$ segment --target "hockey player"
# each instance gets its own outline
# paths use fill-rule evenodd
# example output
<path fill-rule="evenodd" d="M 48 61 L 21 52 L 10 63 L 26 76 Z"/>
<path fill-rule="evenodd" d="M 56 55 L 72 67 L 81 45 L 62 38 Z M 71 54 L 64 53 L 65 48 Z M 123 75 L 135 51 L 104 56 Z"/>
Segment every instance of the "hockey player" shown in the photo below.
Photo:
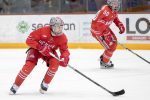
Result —
<path fill-rule="evenodd" d="M 96 40 L 100 42 L 101 45 L 105 48 L 104 52 L 100 57 L 100 64 L 101 68 L 113 68 L 114 66 L 114 65 L 110 59 L 111 58 L 113 54 L 116 49 L 117 45 L 117 39 L 115 35 L 111 29 L 109 27 L 113 21 L 117 27 L 118 27 L 120 31 L 119 33 L 121 34 L 125 32 L 125 28 L 122 22 L 118 19 L 118 15 L 117 13 L 120 7 L 120 0 L 107 0 L 107 5 L 104 5 L 97 13 L 95 18 L 93 20 L 92 18 L 91 28 L 91 32 L 93 37 L 97 39 Z"/>
<path fill-rule="evenodd" d="M 65 67 L 66 67 L 69 61 L 69 55 L 70 55 L 67 44 L 67 39 L 66 35 L 62 32 L 64 23 L 62 19 L 58 17 L 52 17 L 50 20 L 50 26 L 46 26 L 42 28 L 40 28 L 32 32 L 31 32 L 26 41 L 26 43 L 30 48 L 28 51 L 28 52 L 25 65 L 22 68 L 16 77 L 15 81 L 11 88 L 10 89 L 10 94 L 14 94 L 16 93 L 18 89 L 26 78 L 31 72 L 36 65 L 38 61 L 39 58 L 43 59 L 47 64 L 48 68 L 46 73 L 41 83 L 40 87 L 40 91 L 41 93 L 45 93 L 46 92 L 48 88 L 48 84 L 50 83 L 53 78 L 55 74 L 58 69 L 59 65 Z M 58 57 L 56 50 L 59 49 L 60 53 L 60 57 L 61 61 L 59 61 L 54 58 L 49 54 L 50 52 L 54 54 Z"/>

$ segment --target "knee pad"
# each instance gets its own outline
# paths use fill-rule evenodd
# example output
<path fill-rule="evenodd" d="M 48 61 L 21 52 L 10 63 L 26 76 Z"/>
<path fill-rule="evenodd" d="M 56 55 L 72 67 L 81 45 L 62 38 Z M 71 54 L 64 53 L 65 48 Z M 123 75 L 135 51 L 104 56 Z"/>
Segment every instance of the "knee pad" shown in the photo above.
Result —
<path fill-rule="evenodd" d="M 51 60 L 50 58 L 48 62 L 49 66 L 49 70 L 54 71 L 52 72 L 56 72 L 58 69 L 59 65 L 59 61 L 57 59 L 53 58 L 51 58 Z"/>
<path fill-rule="evenodd" d="M 21 71 L 22 71 L 22 74 L 23 72 L 26 76 L 30 74 L 30 73 L 33 69 L 35 66 L 35 64 L 33 62 L 29 61 L 27 61 L 23 67 Z"/>
<path fill-rule="evenodd" d="M 50 70 L 54 72 L 56 72 L 58 70 L 59 64 L 57 64 L 53 65 L 55 64 L 51 65 L 50 63 L 49 70 Z"/>
<path fill-rule="evenodd" d="M 117 47 L 117 43 L 116 42 L 112 42 L 114 43 L 109 47 L 108 51 L 113 53 L 116 49 Z"/>
<path fill-rule="evenodd" d="M 40 56 L 39 52 L 35 49 L 31 48 L 32 49 L 29 49 L 26 59 L 26 61 L 30 61 L 36 64 L 37 64 L 38 58 L 40 58 Z"/>

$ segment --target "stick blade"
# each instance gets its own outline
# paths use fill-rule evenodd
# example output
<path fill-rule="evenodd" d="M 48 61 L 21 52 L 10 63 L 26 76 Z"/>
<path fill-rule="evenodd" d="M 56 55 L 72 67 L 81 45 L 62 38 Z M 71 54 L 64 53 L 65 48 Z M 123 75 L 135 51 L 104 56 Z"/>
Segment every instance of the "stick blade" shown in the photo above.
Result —
<path fill-rule="evenodd" d="M 112 92 L 112 95 L 115 96 L 123 95 L 125 92 L 125 90 L 123 89 L 121 90 L 116 92 Z"/>

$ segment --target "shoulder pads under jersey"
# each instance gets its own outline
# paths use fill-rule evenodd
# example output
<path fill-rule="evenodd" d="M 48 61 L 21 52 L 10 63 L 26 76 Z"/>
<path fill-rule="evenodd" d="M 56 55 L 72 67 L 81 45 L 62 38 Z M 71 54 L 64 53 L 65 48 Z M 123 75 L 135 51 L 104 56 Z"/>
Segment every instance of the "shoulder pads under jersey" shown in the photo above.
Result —
<path fill-rule="evenodd" d="M 104 10 L 109 11 L 111 10 L 109 6 L 108 5 L 105 5 L 100 9 L 104 11 Z"/>

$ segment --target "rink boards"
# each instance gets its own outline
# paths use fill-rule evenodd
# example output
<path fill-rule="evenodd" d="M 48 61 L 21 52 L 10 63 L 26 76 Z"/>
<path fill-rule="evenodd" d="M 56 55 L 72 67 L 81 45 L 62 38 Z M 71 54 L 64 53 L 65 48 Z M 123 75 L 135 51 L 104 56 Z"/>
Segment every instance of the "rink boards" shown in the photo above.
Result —
<path fill-rule="evenodd" d="M 58 16 L 62 18 L 65 22 L 64 27 L 64 33 L 67 35 L 69 43 L 69 48 L 84 48 L 93 49 L 102 48 L 99 44 L 92 36 L 90 32 L 90 25 L 91 21 L 95 16 L 95 14 L 73 14 L 69 15 L 65 14 L 66 15 L 10 15 L 4 15 L 0 16 L 0 22 L 1 20 L 0 27 L 1 25 L 0 36 L 0 48 L 27 48 L 25 41 L 30 32 L 31 32 L 41 27 L 46 26 L 50 23 L 49 22 L 50 18 L 54 16 Z M 113 24 L 110 26 L 112 30 L 116 35 L 118 39 L 119 42 L 132 49 L 138 49 L 149 50 L 150 48 L 150 14 L 119 14 L 119 16 L 118 16 L 125 26 L 127 31 L 123 34 L 119 34 L 119 31 L 117 27 Z M 121 49 L 120 45 L 119 47 L 118 45 L 118 49 Z"/>
<path fill-rule="evenodd" d="M 69 48 L 76 49 L 76 48 L 91 49 L 103 49 L 103 47 L 98 43 L 68 43 Z M 15 49 L 24 48 L 28 48 L 28 46 L 24 43 L 1 43 L 0 46 L 0 48 L 10 49 L 11 48 L 17 48 Z M 138 50 L 150 50 L 150 44 L 122 44 L 128 48 Z M 119 45 L 118 44 L 117 49 L 124 49 Z"/>

